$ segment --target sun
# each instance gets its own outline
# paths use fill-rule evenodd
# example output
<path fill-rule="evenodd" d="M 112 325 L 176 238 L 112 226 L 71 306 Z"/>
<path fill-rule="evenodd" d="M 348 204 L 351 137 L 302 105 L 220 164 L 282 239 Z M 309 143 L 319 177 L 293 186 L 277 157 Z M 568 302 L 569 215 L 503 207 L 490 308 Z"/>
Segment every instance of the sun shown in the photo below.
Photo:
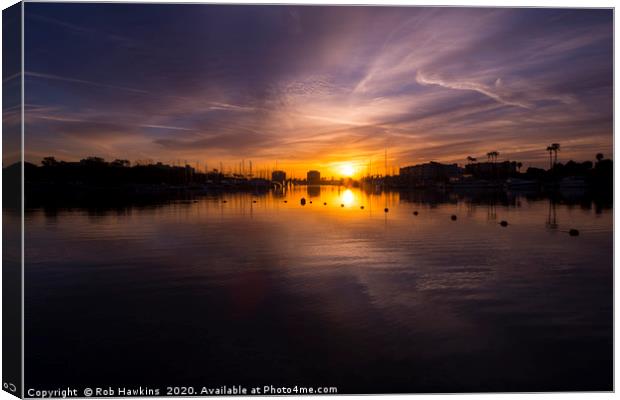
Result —
<path fill-rule="evenodd" d="M 350 164 L 345 164 L 340 167 L 340 174 L 346 177 L 352 177 L 355 173 L 355 168 Z"/>

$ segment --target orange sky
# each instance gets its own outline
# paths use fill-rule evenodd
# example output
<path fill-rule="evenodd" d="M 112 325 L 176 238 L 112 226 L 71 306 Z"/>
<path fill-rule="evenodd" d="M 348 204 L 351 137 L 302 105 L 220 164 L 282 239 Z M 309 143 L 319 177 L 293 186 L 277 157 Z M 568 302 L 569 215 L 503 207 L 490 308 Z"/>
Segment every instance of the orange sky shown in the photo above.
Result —
<path fill-rule="evenodd" d="M 253 162 L 254 171 L 279 168 L 300 177 L 309 169 L 319 169 L 325 177 L 341 177 L 343 164 L 352 167 L 356 178 L 367 173 L 370 161 L 373 173 L 384 173 L 384 150 L 388 150 L 388 173 L 402 166 L 431 161 L 465 164 L 468 155 L 485 161 L 487 151 L 500 151 L 499 160 L 520 160 L 524 166 L 546 167 L 549 143 L 561 143 L 560 161 L 593 159 L 597 152 L 612 156 L 612 14 L 611 10 L 354 7 L 276 7 L 180 5 L 164 9 L 135 5 L 54 4 L 29 3 L 26 8 L 25 140 L 27 160 L 36 163 L 49 154 L 63 160 L 77 160 L 89 156 L 181 163 L 236 170 L 242 160 Z M 126 16 L 140 15 L 140 25 Z"/>

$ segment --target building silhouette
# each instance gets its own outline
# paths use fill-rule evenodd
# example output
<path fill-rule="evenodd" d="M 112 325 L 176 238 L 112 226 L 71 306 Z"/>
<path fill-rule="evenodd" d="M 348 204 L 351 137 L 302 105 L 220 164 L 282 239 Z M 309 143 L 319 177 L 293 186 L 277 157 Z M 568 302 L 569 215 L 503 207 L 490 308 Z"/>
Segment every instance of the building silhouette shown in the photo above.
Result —
<path fill-rule="evenodd" d="M 502 162 L 484 162 L 468 164 L 465 168 L 466 173 L 471 175 L 476 178 L 487 179 L 505 179 L 516 175 L 517 171 L 517 163 L 513 161 L 504 161 Z"/>
<path fill-rule="evenodd" d="M 457 164 L 444 164 L 431 161 L 432 162 L 404 167 L 399 170 L 400 179 L 405 183 L 424 184 L 438 182 L 445 182 L 451 179 L 459 177 L 461 173 L 461 168 L 459 168 Z"/>
<path fill-rule="evenodd" d="M 320 172 L 315 170 L 312 170 L 307 172 L 307 184 L 310 185 L 319 185 L 321 182 Z"/>

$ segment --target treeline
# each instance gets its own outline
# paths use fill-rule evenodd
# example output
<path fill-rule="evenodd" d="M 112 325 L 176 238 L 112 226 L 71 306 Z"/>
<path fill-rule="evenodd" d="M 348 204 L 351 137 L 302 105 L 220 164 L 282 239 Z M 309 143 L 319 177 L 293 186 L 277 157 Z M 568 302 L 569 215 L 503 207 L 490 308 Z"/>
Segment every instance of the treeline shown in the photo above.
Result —
<path fill-rule="evenodd" d="M 548 170 L 530 167 L 522 176 L 523 178 L 547 182 L 559 181 L 565 178 L 575 177 L 582 178 L 589 184 L 597 187 L 609 189 L 613 188 L 613 161 L 610 159 L 605 159 L 603 153 L 597 153 L 595 162 L 590 161 L 578 162 L 571 160 L 564 164 L 560 163 L 556 163 Z"/>
<path fill-rule="evenodd" d="M 125 184 L 180 185 L 211 183 L 220 183 L 226 179 L 224 175 L 216 170 L 206 173 L 197 171 L 189 165 L 183 166 L 175 166 L 159 163 L 144 165 L 133 165 L 127 160 L 119 159 L 109 162 L 99 157 L 89 157 L 76 162 L 57 161 L 54 157 L 45 157 L 40 166 L 29 163 L 25 163 L 25 183 L 46 183 L 107 186 L 116 186 Z"/>
<path fill-rule="evenodd" d="M 401 175 L 371 176 L 362 178 L 363 183 L 378 187 L 405 188 L 453 184 L 465 181 L 484 181 L 498 185 L 505 183 L 509 179 L 518 179 L 535 182 L 541 187 L 552 190 L 559 185 L 567 178 L 576 178 L 591 189 L 600 192 L 611 192 L 613 188 L 613 161 L 605 158 L 602 153 L 597 153 L 595 162 L 590 161 L 578 162 L 571 160 L 563 164 L 552 160 L 550 168 L 546 169 L 531 167 L 522 173 L 522 163 L 508 161 L 498 162 L 491 158 L 489 162 L 475 163 L 476 159 L 468 156 L 468 164 L 463 168 L 454 165 L 435 163 L 429 167 L 429 171 L 420 171 L 415 174 L 406 173 Z M 423 164 L 414 167 L 423 167 L 430 164 Z"/>

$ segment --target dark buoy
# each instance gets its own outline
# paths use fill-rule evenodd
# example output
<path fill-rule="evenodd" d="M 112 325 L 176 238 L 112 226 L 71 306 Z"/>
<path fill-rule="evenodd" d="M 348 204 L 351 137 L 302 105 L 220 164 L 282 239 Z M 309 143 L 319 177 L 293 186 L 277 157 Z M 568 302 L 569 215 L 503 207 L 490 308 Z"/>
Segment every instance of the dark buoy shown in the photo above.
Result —
<path fill-rule="evenodd" d="M 570 229 L 569 231 L 569 235 L 572 236 L 579 236 L 579 231 L 576 229 Z"/>
<path fill-rule="evenodd" d="M 310 201 L 308 202 L 311 204 L 314 202 Z"/>
<path fill-rule="evenodd" d="M 508 222 L 504 220 L 503 219 L 500 223 L 500 224 L 502 227 L 506 227 L 508 226 Z"/>
<path fill-rule="evenodd" d="M 341 203 L 341 207 L 344 207 L 346 205 L 342 204 Z"/>
<path fill-rule="evenodd" d="M 253 203 L 257 203 L 257 201 L 255 200 L 253 200 Z"/>
<path fill-rule="evenodd" d="M 414 211 L 413 214 L 413 215 L 417 216 L 418 215 L 418 211 Z"/>
<path fill-rule="evenodd" d="M 325 202 L 322 204 L 325 206 L 328 204 Z"/>
<path fill-rule="evenodd" d="M 363 205 L 359 207 L 361 208 L 359 209 L 362 209 L 363 211 L 364 207 Z"/>
<path fill-rule="evenodd" d="M 284 199 L 284 203 L 287 203 L 289 201 L 285 200 Z"/>
<path fill-rule="evenodd" d="M 457 216 L 456 215 L 452 215 L 451 218 L 452 221 L 456 221 L 457 220 Z"/>
<path fill-rule="evenodd" d="M 306 199 L 302 197 L 300 201 L 300 203 L 302 206 L 306 204 Z"/>
<path fill-rule="evenodd" d="M 227 200 L 223 200 L 222 203 L 227 203 Z"/>
<path fill-rule="evenodd" d="M 389 212 L 389 208 L 385 207 L 387 208 L 384 208 L 384 212 L 386 213 Z"/>

